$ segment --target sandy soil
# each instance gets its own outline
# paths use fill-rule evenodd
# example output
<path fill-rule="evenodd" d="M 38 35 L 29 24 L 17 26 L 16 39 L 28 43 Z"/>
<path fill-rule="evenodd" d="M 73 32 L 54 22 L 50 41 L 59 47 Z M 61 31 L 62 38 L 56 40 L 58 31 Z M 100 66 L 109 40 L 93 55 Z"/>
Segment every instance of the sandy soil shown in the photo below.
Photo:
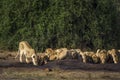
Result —
<path fill-rule="evenodd" d="M 62 73 L 63 72 L 67 74 L 67 70 L 69 74 L 69 72 L 75 72 L 77 75 L 77 73 L 81 74 L 84 73 L 85 75 L 89 73 L 90 72 L 91 74 L 96 73 L 96 74 L 101 73 L 106 73 L 108 74 L 113 73 L 118 73 L 115 75 L 118 75 L 117 79 L 120 80 L 120 63 L 118 64 L 108 63 L 110 64 L 106 63 L 108 64 L 99 64 L 85 63 L 87 64 L 81 62 L 83 61 L 80 60 L 61 60 L 49 62 L 47 64 L 40 66 L 34 66 L 32 63 L 28 64 L 24 63 L 20 63 L 18 59 L 14 59 L 14 57 L 16 54 L 16 52 L 10 52 L 0 51 L 0 78 L 4 76 L 5 76 L 5 71 L 7 72 L 11 71 L 9 72 L 16 71 L 16 72 L 23 71 L 21 72 L 28 71 L 26 72 L 38 71 L 47 72 L 45 71 L 50 72 L 54 72 L 58 71 Z M 3 77 L 3 80 L 4 80 L 9 80 L 9 76 L 5 79 Z M 79 79 L 75 78 L 77 79 L 73 79 L 76 80 L 81 80 Z M 27 80 L 26 78 L 22 80 Z M 103 79 L 107 80 L 108 79 L 103 78 Z M 18 79 L 13 79 L 16 80 L 20 80 Z M 111 78 L 107 78 L 109 79 L 108 80 L 111 79 Z M 114 77 L 112 78 L 113 79 L 114 79 Z M 88 74 L 87 76 L 89 76 Z M 105 75 L 107 76 L 109 75 Z M 87 79 L 86 77 L 85 79 Z M 11 80 L 13 80 L 12 78 Z M 80 72 L 82 73 L 79 73 Z M 110 77 L 110 74 L 109 76 Z"/>

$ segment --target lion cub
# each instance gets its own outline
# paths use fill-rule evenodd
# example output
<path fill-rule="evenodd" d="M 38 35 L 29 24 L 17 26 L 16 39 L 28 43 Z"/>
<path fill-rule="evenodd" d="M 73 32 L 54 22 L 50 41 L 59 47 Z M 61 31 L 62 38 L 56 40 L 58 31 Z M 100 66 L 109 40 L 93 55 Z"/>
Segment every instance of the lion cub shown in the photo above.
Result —
<path fill-rule="evenodd" d="M 20 58 L 20 62 L 23 62 L 23 58 L 22 60 L 23 56 L 24 55 L 26 59 L 26 63 L 30 63 L 31 62 L 30 59 L 32 59 L 33 65 L 38 65 L 37 56 L 34 49 L 31 47 L 27 41 L 23 41 L 19 42 L 19 48 L 18 53 L 15 58 L 19 57 L 18 56 L 19 54 L 20 56 L 19 60 Z"/>

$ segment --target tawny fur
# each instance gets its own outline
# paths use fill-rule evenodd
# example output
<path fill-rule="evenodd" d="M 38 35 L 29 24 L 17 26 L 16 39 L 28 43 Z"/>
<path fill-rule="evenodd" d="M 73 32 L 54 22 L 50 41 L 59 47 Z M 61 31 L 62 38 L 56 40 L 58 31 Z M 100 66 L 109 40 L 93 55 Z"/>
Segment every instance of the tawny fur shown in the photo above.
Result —
<path fill-rule="evenodd" d="M 47 64 L 49 60 L 49 57 L 44 53 L 39 53 L 38 56 L 38 64 L 40 65 Z"/>
<path fill-rule="evenodd" d="M 103 64 L 105 64 L 107 61 L 109 57 L 107 52 L 104 48 L 103 50 L 96 51 L 98 52 L 96 53 L 97 57 L 101 58 L 100 59 L 100 62 Z"/>
<path fill-rule="evenodd" d="M 91 51 L 86 51 L 84 52 L 80 50 L 78 50 L 80 55 L 81 55 L 84 63 L 90 62 L 94 63 L 98 63 L 99 61 L 99 57 L 97 57 L 95 53 Z"/>
<path fill-rule="evenodd" d="M 15 58 L 17 58 L 20 54 L 20 59 L 19 57 L 20 61 L 20 62 L 24 62 L 23 61 L 22 57 L 23 59 L 23 55 L 24 55 L 26 59 L 26 63 L 30 63 L 32 61 L 29 59 L 32 59 L 33 65 L 38 65 L 37 58 L 37 56 L 34 49 L 31 47 L 27 41 L 21 41 L 19 44 L 18 54 L 17 54 Z"/>
<path fill-rule="evenodd" d="M 67 52 L 67 48 L 59 48 L 61 49 L 56 49 L 55 52 L 57 54 L 56 57 L 57 55 L 57 60 L 61 60 L 66 58 L 68 56 Z"/>
<path fill-rule="evenodd" d="M 57 59 L 57 55 L 55 51 L 51 48 L 47 48 L 45 51 L 45 54 L 48 56 L 50 61 L 53 61 Z"/>
<path fill-rule="evenodd" d="M 70 59 L 79 59 L 79 54 L 76 49 L 71 49 L 67 51 L 68 57 Z"/>
<path fill-rule="evenodd" d="M 112 50 L 108 50 L 108 54 L 112 56 L 113 61 L 116 65 L 119 61 L 118 54 L 118 51 L 114 49 L 110 49 Z"/>

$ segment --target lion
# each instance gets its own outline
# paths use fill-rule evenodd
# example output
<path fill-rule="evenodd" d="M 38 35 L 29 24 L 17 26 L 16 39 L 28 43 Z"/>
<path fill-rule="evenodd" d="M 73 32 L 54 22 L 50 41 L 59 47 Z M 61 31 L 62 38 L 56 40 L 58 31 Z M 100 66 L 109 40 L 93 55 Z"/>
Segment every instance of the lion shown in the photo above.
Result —
<path fill-rule="evenodd" d="M 54 55 L 50 55 L 49 57 L 49 61 L 52 61 L 57 60 L 57 55 L 55 53 Z"/>
<path fill-rule="evenodd" d="M 38 65 L 37 56 L 37 54 L 36 54 L 34 49 L 31 47 L 27 41 L 21 41 L 20 43 L 19 41 L 19 46 L 18 53 L 15 58 L 17 58 L 19 54 L 20 58 L 19 59 L 22 64 L 23 60 L 22 57 L 23 59 L 23 55 L 24 55 L 26 59 L 26 63 L 30 63 L 31 62 L 30 59 L 32 59 L 33 65 Z"/>
<path fill-rule="evenodd" d="M 40 65 L 47 64 L 49 60 L 49 57 L 44 53 L 39 53 L 38 56 L 38 64 Z"/>
<path fill-rule="evenodd" d="M 45 50 L 45 54 L 48 56 L 49 60 L 49 61 L 53 61 L 57 59 L 57 54 L 52 48 L 48 48 Z"/>
<path fill-rule="evenodd" d="M 100 62 L 99 61 L 99 59 L 96 55 L 95 52 L 89 51 L 88 52 L 84 52 L 85 56 L 86 56 L 87 62 L 96 63 Z"/>
<path fill-rule="evenodd" d="M 97 54 L 92 55 L 93 64 L 94 63 L 99 63 L 100 62 L 100 58 L 95 55 Z"/>
<path fill-rule="evenodd" d="M 51 48 L 47 48 L 45 51 L 45 53 L 47 56 L 54 55 L 54 50 Z"/>
<path fill-rule="evenodd" d="M 119 49 L 117 53 L 117 50 L 113 49 L 109 50 L 108 49 L 108 53 L 112 58 L 113 61 L 116 65 L 119 61 L 118 55 Z"/>
<path fill-rule="evenodd" d="M 86 51 L 84 52 L 79 49 L 77 49 L 77 52 L 79 52 L 79 55 L 82 57 L 83 63 L 88 63 L 86 62 L 94 63 L 98 63 L 99 61 L 99 57 L 97 57 L 95 53 L 91 51 Z"/>
<path fill-rule="evenodd" d="M 80 49 L 75 49 L 77 53 L 80 53 L 78 55 L 80 59 L 80 55 L 82 58 L 83 63 L 85 63 L 87 62 L 86 56 L 82 50 Z"/>
<path fill-rule="evenodd" d="M 80 50 L 82 49 L 74 49 L 78 56 L 78 60 L 79 60 L 83 59 L 81 60 L 86 63 L 86 60 L 85 62 L 86 58 L 82 51 Z"/>
<path fill-rule="evenodd" d="M 106 50 L 104 49 L 102 50 L 98 49 L 96 55 L 98 57 L 99 57 L 101 63 L 104 64 L 108 61 L 109 57 L 109 56 Z"/>
<path fill-rule="evenodd" d="M 76 49 L 71 49 L 67 51 L 68 57 L 70 59 L 79 59 L 79 54 Z"/>
<path fill-rule="evenodd" d="M 67 51 L 69 50 L 66 48 L 62 48 L 54 50 L 56 54 L 57 58 L 57 60 L 61 60 L 66 59 L 66 58 L 68 55 Z"/>

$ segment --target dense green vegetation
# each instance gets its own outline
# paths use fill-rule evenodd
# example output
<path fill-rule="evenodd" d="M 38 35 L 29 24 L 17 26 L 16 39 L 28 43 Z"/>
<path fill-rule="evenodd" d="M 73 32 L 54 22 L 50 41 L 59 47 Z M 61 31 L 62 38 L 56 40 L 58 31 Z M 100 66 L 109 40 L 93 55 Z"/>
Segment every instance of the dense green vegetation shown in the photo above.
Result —
<path fill-rule="evenodd" d="M 29 42 L 32 47 L 36 49 L 41 51 L 48 47 L 55 48 L 65 47 L 70 48 L 79 48 L 92 49 L 103 48 L 107 49 L 114 48 L 119 48 L 120 46 L 120 37 L 119 39 L 120 33 L 120 28 L 118 24 L 117 23 L 118 11 L 116 5 L 116 1 L 118 0 L 0 0 L 0 49 L 2 49 L 17 50 L 18 46 L 18 43 L 23 40 L 25 40 Z"/>

